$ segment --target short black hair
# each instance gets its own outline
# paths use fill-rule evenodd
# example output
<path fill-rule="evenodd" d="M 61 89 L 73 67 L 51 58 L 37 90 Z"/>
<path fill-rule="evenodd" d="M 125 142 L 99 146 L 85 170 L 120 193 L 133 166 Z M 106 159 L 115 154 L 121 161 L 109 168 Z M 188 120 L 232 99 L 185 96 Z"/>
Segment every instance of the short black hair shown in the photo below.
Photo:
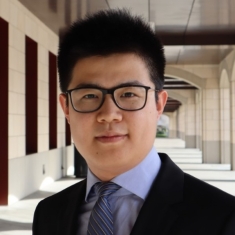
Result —
<path fill-rule="evenodd" d="M 127 9 L 109 10 L 100 11 L 92 15 L 88 15 L 84 19 L 74 22 L 65 34 L 59 45 L 58 60 L 58 66 L 60 86 L 62 92 L 66 91 L 71 80 L 72 72 L 76 63 L 81 59 L 93 56 L 106 56 L 119 53 L 133 53 L 139 56 L 146 64 L 149 70 L 150 77 L 154 84 L 156 89 L 161 90 L 164 84 L 164 79 L 165 59 L 163 46 L 159 39 L 151 29 L 148 23 L 146 23 L 140 16 L 133 16 Z"/>

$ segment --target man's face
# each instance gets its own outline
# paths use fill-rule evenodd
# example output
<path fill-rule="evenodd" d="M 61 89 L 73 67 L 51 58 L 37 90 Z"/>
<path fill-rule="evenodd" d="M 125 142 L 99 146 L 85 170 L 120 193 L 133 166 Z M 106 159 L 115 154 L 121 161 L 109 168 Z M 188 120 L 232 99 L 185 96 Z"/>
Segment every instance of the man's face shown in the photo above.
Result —
<path fill-rule="evenodd" d="M 155 98 L 155 91 L 149 90 L 147 96 L 147 101 L 146 105 L 143 109 L 136 111 L 125 111 L 118 108 L 113 101 L 111 95 L 107 94 L 104 102 L 101 108 L 95 112 L 87 113 L 78 113 L 72 108 L 71 99 L 66 107 L 66 97 L 60 94 L 60 102 L 71 129 L 72 138 L 77 149 L 85 159 L 91 171 L 101 180 L 106 181 L 132 168 L 142 161 L 151 149 L 155 138 L 156 133 L 157 121 L 164 108 L 165 103 L 167 99 L 167 93 L 163 91 L 159 93 L 159 99 L 157 104 Z M 106 57 L 96 56 L 83 59 L 78 61 L 74 68 L 68 89 L 72 89 L 84 84 L 98 86 L 102 88 L 109 89 L 125 83 L 137 83 L 154 88 L 154 84 L 150 79 L 149 72 L 145 64 L 142 59 L 134 54 L 114 54 Z"/>

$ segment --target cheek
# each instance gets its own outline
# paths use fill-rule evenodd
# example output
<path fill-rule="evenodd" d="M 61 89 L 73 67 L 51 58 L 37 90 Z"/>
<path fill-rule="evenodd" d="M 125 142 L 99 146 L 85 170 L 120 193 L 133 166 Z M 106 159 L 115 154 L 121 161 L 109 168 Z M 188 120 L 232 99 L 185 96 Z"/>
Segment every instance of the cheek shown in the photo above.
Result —
<path fill-rule="evenodd" d="M 85 115 L 77 113 L 77 114 L 70 116 L 70 123 L 71 133 L 74 140 L 79 139 L 83 139 L 91 133 L 91 129 L 92 127 L 91 123 L 90 118 L 89 119 L 85 113 Z"/>
<path fill-rule="evenodd" d="M 146 129 L 151 132 L 155 132 L 157 127 L 158 117 L 159 116 L 157 110 L 156 111 L 156 106 L 152 106 L 152 108 L 149 108 L 147 112 L 146 110 L 145 117 Z"/>
<path fill-rule="evenodd" d="M 155 110 L 149 109 L 144 109 L 140 112 L 138 112 L 134 113 L 128 117 L 128 126 L 131 131 L 134 132 L 135 137 L 142 138 L 142 139 L 150 135 L 152 136 L 152 133 L 155 133 L 157 125 L 157 113 L 155 108 Z"/>

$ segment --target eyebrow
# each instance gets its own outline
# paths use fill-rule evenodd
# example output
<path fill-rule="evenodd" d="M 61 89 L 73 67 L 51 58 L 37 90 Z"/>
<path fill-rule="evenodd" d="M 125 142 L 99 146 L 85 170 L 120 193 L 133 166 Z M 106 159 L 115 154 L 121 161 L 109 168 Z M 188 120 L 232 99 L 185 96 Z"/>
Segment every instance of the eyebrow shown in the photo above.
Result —
<path fill-rule="evenodd" d="M 106 89 L 108 88 L 106 88 L 105 87 L 98 85 L 100 84 L 94 83 L 81 83 L 74 88 L 74 89 L 77 88 L 95 88 Z M 132 81 L 121 83 L 120 84 L 110 88 L 107 89 L 114 89 L 114 88 L 126 86 L 137 85 L 145 85 L 136 80 L 135 80 L 133 81 Z"/>

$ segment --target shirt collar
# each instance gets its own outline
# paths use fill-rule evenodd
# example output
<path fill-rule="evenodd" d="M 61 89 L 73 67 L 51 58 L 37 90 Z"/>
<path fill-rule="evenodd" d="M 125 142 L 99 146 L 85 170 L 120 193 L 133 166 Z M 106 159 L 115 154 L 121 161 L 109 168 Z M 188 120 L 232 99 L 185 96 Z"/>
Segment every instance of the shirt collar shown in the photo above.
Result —
<path fill-rule="evenodd" d="M 157 175 L 159 171 L 161 164 L 160 157 L 159 157 L 157 152 L 154 147 L 153 147 L 146 157 L 136 166 L 128 171 L 121 174 L 111 180 L 113 182 L 117 184 L 136 195 L 145 200 L 153 182 Z M 85 201 L 87 201 L 87 198 L 92 187 L 96 182 L 100 182 L 100 180 L 88 169 L 87 181 L 87 185 Z"/>

